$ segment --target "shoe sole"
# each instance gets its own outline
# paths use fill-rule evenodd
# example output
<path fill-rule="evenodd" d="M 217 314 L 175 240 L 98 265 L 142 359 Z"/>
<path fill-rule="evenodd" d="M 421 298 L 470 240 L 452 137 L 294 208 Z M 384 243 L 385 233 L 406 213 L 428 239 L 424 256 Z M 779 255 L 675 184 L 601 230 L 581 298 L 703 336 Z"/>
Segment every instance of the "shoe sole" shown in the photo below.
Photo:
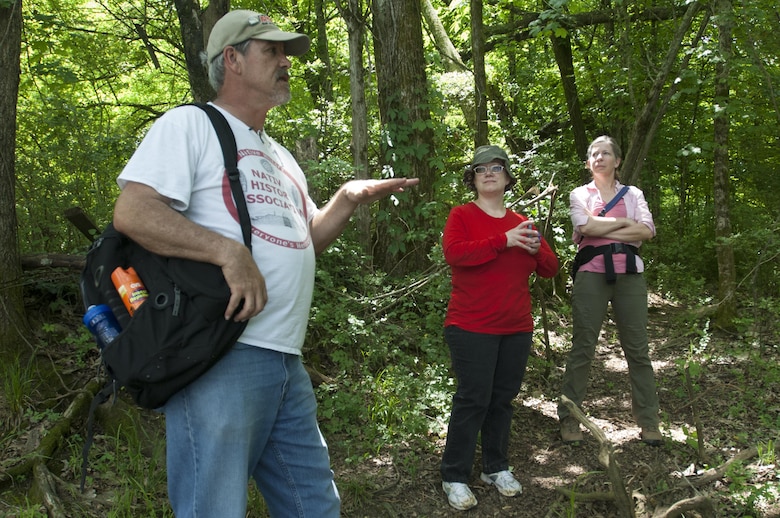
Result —
<path fill-rule="evenodd" d="M 475 501 L 473 504 L 466 506 L 458 506 L 452 503 L 448 497 L 448 503 L 452 508 L 457 510 L 460 511 L 465 511 L 471 509 L 476 506 L 478 502 Z"/>
<path fill-rule="evenodd" d="M 476 502 L 472 505 L 465 507 L 459 507 L 448 501 L 449 505 L 454 509 L 460 511 L 465 511 L 471 509 L 477 505 Z"/>
<path fill-rule="evenodd" d="M 640 440 L 644 443 L 649 445 L 655 447 L 661 446 L 663 442 L 663 437 L 660 432 L 654 431 L 644 432 L 644 431 L 640 433 Z"/>

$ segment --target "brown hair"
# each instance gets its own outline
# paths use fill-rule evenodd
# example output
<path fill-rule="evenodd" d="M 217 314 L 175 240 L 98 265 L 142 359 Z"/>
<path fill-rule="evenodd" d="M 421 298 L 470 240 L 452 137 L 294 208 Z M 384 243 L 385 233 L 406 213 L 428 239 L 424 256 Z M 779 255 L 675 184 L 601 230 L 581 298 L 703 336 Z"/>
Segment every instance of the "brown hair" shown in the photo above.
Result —
<path fill-rule="evenodd" d="M 592 141 L 588 147 L 586 155 L 587 155 L 586 161 L 590 160 L 591 151 L 594 145 L 603 143 L 607 143 L 612 149 L 614 156 L 618 159 L 622 161 L 622 151 L 619 145 L 613 137 L 606 135 L 601 135 Z M 618 171 L 616 168 L 615 173 L 615 178 L 619 179 Z"/>
<path fill-rule="evenodd" d="M 594 145 L 604 142 L 610 145 L 615 156 L 619 159 L 623 158 L 621 149 L 619 145 L 615 140 L 615 139 L 607 135 L 602 135 L 593 140 L 590 144 L 587 150 L 587 154 L 588 160 L 590 157 L 591 150 Z"/>

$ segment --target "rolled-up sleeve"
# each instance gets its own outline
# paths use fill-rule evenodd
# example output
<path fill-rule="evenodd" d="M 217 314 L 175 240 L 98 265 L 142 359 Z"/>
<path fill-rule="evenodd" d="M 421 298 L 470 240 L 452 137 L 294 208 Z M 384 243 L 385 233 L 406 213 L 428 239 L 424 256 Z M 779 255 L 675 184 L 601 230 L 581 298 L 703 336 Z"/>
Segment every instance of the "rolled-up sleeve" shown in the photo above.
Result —
<path fill-rule="evenodd" d="M 582 186 L 573 190 L 570 194 L 570 215 L 573 227 L 572 239 L 575 243 L 579 243 L 583 237 L 577 229 L 581 226 L 587 224 L 588 219 L 591 214 L 587 206 L 589 193 L 586 186 Z"/>
<path fill-rule="evenodd" d="M 656 235 L 656 230 L 651 212 L 650 212 L 648 204 L 645 199 L 643 192 L 638 188 L 633 186 L 629 188 L 632 196 L 628 198 L 628 202 L 631 205 L 627 207 L 630 218 L 637 222 L 645 224 L 652 232 L 653 237 Z"/>

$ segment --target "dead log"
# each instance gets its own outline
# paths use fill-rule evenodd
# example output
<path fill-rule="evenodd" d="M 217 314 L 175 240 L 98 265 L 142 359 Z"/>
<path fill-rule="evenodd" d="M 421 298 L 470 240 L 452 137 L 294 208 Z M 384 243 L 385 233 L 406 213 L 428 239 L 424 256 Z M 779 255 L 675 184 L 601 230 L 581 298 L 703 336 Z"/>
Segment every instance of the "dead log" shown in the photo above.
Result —
<path fill-rule="evenodd" d="M 758 455 L 757 447 L 752 447 L 742 451 L 718 467 L 709 469 L 700 475 L 686 478 L 675 486 L 677 489 L 688 488 L 700 488 L 723 478 L 733 464 L 744 462 Z M 683 515 L 686 511 L 697 510 L 704 516 L 714 516 L 714 506 L 712 500 L 706 495 L 701 494 L 694 497 L 681 500 L 668 507 L 658 507 L 651 518 L 675 518 Z"/>
<path fill-rule="evenodd" d="M 615 500 L 615 504 L 621 517 L 628 518 L 636 518 L 633 501 L 627 491 L 617 462 L 614 455 L 614 447 L 600 428 L 594 423 L 578 408 L 576 404 L 564 395 L 561 395 L 561 401 L 568 410 L 571 416 L 584 425 L 599 442 L 599 462 L 606 468 L 608 477 L 612 486 L 612 490 Z"/>
<path fill-rule="evenodd" d="M 77 270 L 83 269 L 85 262 L 85 257 L 82 255 L 58 254 L 35 254 L 21 256 L 21 265 L 24 270 L 30 270 L 51 267 L 59 267 Z M 65 216 L 89 241 L 93 242 L 100 233 L 100 231 L 97 226 L 81 207 L 75 206 L 64 211 Z"/>

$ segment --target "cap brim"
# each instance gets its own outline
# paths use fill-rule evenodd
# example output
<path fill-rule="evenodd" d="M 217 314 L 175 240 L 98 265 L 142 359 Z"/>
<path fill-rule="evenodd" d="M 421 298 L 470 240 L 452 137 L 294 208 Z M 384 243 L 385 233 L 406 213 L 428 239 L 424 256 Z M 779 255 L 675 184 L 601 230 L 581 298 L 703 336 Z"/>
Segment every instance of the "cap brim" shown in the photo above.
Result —
<path fill-rule="evenodd" d="M 266 41 L 277 42 L 284 42 L 285 54 L 292 56 L 299 56 L 305 54 L 310 48 L 310 40 L 308 36 L 304 34 L 293 33 L 281 31 L 270 31 L 255 38 Z"/>

